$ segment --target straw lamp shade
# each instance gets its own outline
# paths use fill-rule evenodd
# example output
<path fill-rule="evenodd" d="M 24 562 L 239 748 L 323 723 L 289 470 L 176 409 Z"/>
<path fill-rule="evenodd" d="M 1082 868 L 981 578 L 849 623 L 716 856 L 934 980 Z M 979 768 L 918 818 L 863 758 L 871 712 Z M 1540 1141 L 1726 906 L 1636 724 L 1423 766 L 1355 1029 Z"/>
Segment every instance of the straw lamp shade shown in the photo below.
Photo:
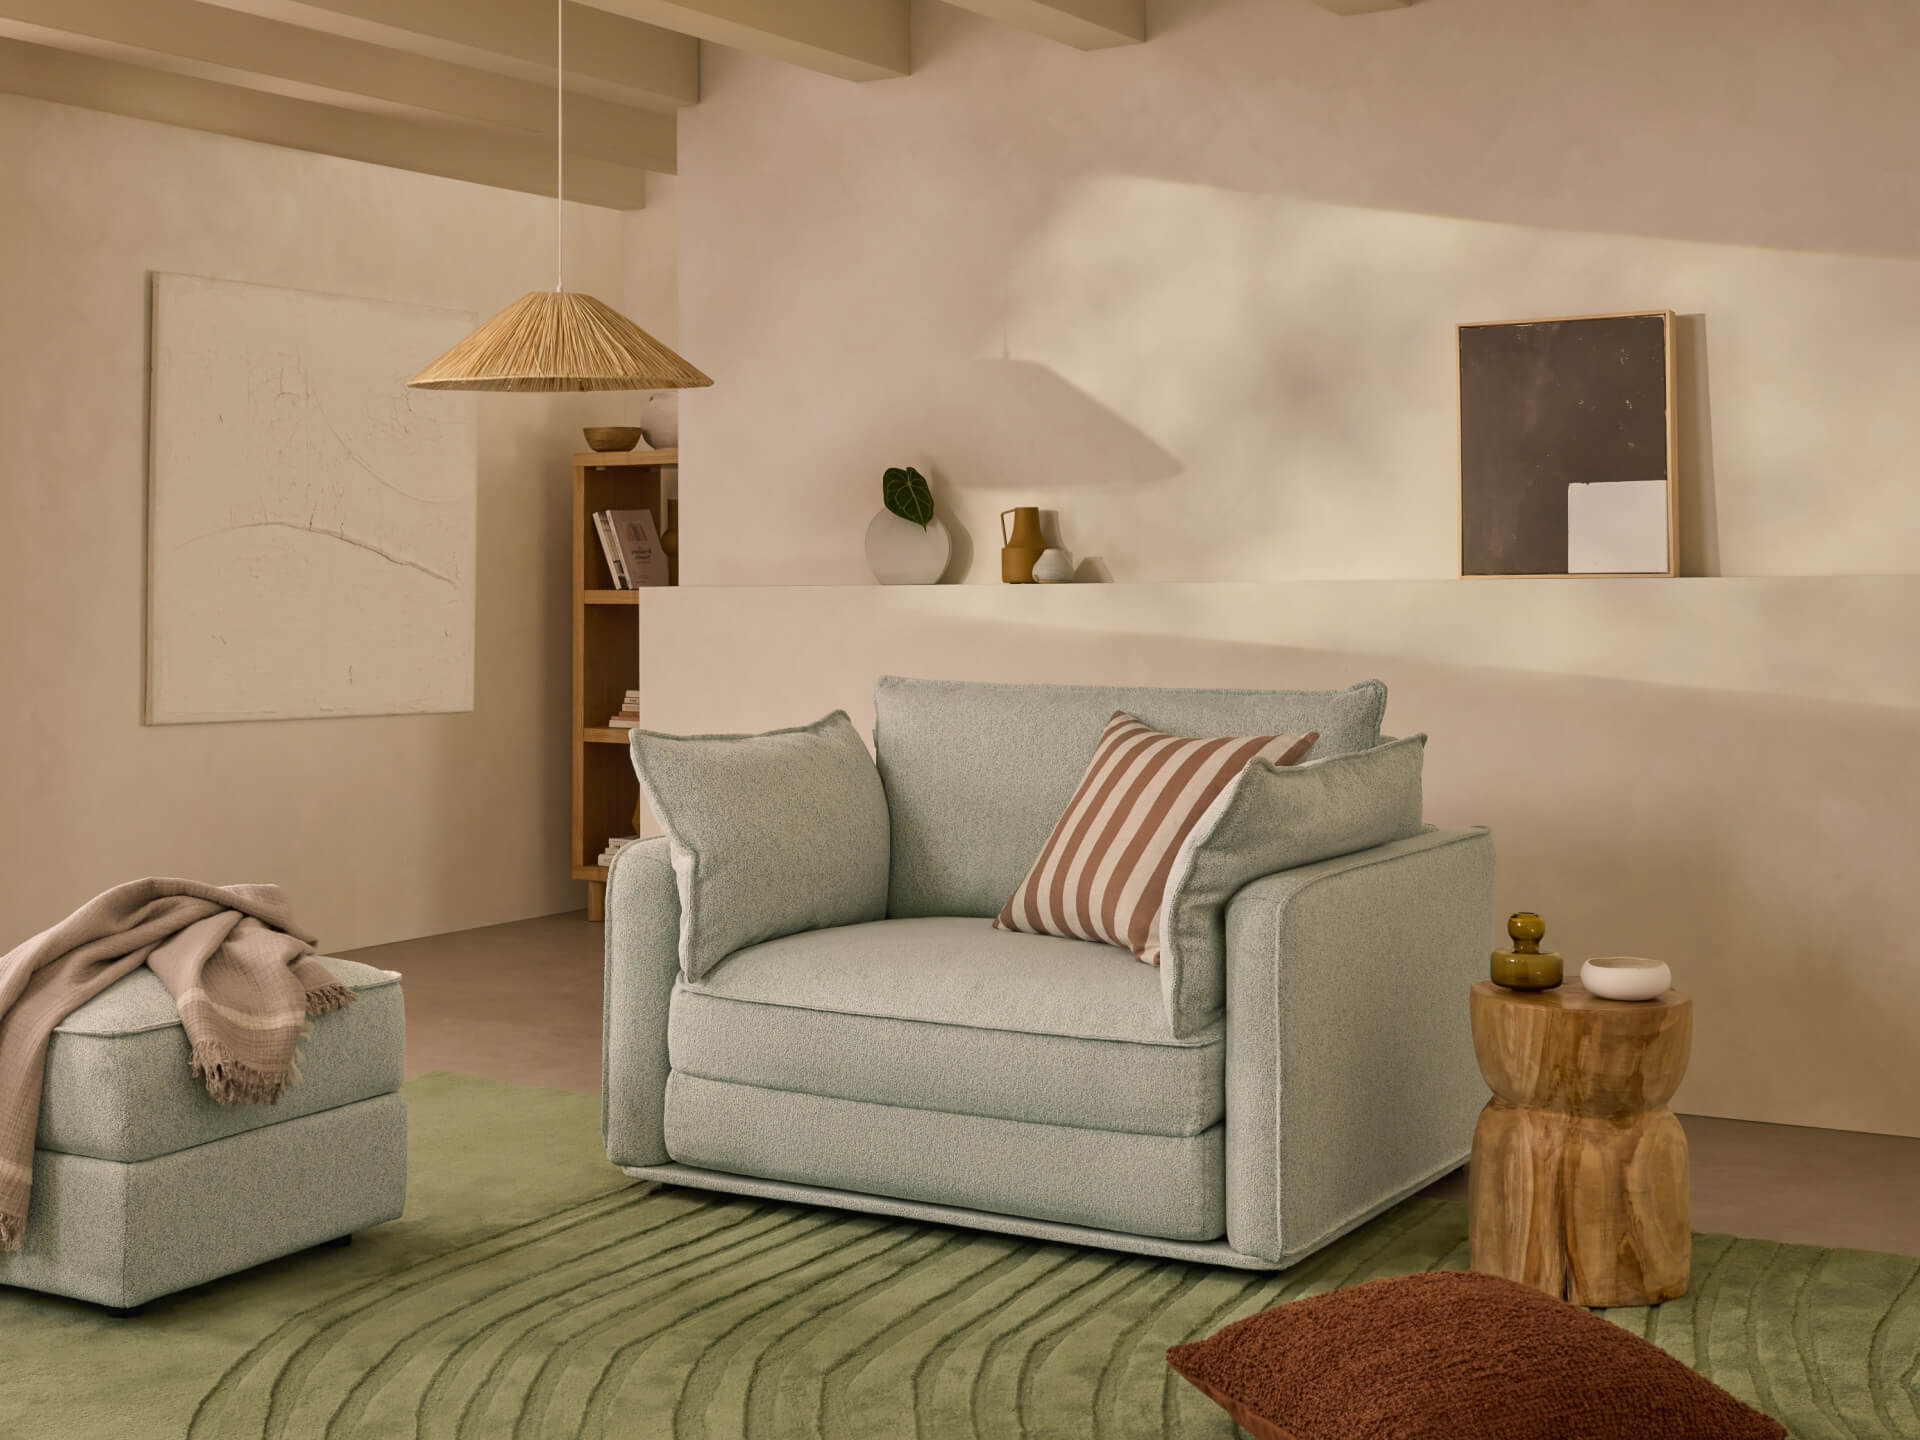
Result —
<path fill-rule="evenodd" d="M 554 0 L 556 45 L 555 290 L 526 294 L 446 352 L 407 383 L 414 389 L 527 392 L 653 390 L 705 387 L 713 380 L 609 306 L 588 295 L 566 291 L 564 283 L 565 52 L 565 0 Z"/>
<path fill-rule="evenodd" d="M 711 379 L 609 306 L 589 295 L 565 291 L 536 291 L 523 296 L 426 367 L 408 383 L 412 388 L 525 392 L 655 390 L 711 386 Z"/>

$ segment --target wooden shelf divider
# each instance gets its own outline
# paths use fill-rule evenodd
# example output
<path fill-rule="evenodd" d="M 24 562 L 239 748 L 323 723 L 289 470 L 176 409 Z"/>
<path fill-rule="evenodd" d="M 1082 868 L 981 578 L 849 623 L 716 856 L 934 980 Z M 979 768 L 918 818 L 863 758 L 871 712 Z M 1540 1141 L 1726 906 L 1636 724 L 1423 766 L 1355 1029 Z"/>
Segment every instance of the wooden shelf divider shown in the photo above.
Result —
<path fill-rule="evenodd" d="M 570 829 L 570 874 L 587 883 L 588 920 L 603 920 L 607 870 L 595 863 L 610 838 L 633 833 L 639 791 L 627 750 L 629 732 L 605 723 L 621 709 L 626 690 L 639 688 L 639 605 L 644 591 L 615 589 L 591 516 L 605 509 L 650 509 L 661 534 L 669 527 L 667 470 L 678 465 L 678 449 L 618 453 L 580 452 L 573 455 L 572 618 L 572 823 Z"/>

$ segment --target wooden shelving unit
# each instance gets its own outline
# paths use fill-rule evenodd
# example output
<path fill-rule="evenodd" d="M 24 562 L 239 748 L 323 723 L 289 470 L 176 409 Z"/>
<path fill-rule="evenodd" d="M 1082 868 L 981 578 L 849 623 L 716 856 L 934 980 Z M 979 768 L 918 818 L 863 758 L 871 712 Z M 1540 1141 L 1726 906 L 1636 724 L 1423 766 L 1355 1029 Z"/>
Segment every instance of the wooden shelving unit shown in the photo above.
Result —
<path fill-rule="evenodd" d="M 615 590 L 591 517 L 605 509 L 650 509 L 662 534 L 669 519 L 666 471 L 678 465 L 677 449 L 615 453 L 584 452 L 573 455 L 573 625 L 571 874 L 588 885 L 588 919 L 603 919 L 606 869 L 593 862 L 611 837 L 632 833 L 639 788 L 629 760 L 626 731 L 606 726 L 606 720 L 620 710 L 626 690 L 638 687 L 638 607 L 642 590 Z"/>

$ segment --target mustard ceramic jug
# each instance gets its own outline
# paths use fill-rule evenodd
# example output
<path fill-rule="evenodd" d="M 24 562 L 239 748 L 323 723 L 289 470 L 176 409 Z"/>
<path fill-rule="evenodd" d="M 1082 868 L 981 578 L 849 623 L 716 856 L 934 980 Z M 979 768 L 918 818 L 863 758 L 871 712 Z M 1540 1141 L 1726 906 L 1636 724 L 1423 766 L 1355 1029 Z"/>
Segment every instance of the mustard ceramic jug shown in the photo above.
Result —
<path fill-rule="evenodd" d="M 1038 506 L 1022 506 L 1001 512 L 1003 533 L 1002 574 L 1004 583 L 1034 583 L 1033 568 L 1035 562 L 1047 547 L 1041 531 Z M 1006 520 L 1009 515 L 1014 516 L 1010 532 Z"/>

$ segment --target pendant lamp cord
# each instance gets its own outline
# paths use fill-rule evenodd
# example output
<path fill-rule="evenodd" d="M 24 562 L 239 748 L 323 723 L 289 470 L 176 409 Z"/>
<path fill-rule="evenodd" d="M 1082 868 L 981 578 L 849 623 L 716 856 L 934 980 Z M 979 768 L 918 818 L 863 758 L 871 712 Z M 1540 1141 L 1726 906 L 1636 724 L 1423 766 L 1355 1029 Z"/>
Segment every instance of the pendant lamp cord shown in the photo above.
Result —
<path fill-rule="evenodd" d="M 564 0 L 556 0 L 556 294 L 564 290 Z"/>

